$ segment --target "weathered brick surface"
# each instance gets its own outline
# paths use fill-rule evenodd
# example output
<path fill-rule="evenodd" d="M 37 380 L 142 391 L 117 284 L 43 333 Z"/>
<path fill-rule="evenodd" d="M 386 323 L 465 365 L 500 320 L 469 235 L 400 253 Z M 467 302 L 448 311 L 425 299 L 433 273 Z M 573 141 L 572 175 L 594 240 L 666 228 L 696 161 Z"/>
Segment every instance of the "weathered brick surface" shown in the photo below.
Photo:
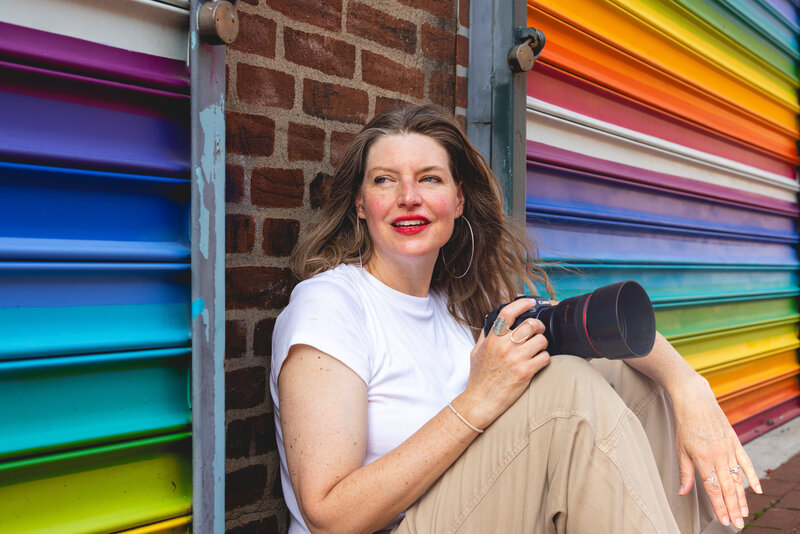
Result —
<path fill-rule="evenodd" d="M 324 156 L 324 145 L 326 134 L 324 129 L 318 127 L 290 122 L 288 132 L 288 159 L 291 161 L 322 161 Z"/>
<path fill-rule="evenodd" d="M 245 320 L 227 320 L 225 324 L 225 341 L 226 345 L 225 354 L 225 359 L 241 358 L 247 351 L 247 325 Z"/>
<path fill-rule="evenodd" d="M 299 221 L 292 219 L 280 219 L 266 218 L 263 222 L 263 241 L 262 245 L 264 253 L 270 256 L 280 257 L 289 256 L 296 244 L 299 236 Z"/>
<path fill-rule="evenodd" d="M 765 528 L 778 529 L 782 532 L 789 533 L 798 531 L 794 530 L 800 526 L 800 510 L 794 510 L 776 507 L 769 509 L 760 516 L 751 522 L 753 526 Z M 749 529 L 750 532 L 757 532 L 753 529 Z"/>
<path fill-rule="evenodd" d="M 421 98 L 424 93 L 424 72 L 419 69 L 405 66 L 384 56 L 363 49 L 361 54 L 362 70 L 362 77 L 365 82 L 381 88 L 406 94 L 415 98 Z"/>
<path fill-rule="evenodd" d="M 247 53 L 257 54 L 264 57 L 271 58 L 275 58 L 275 51 L 276 25 L 275 21 L 264 17 L 244 12 L 240 12 L 239 16 L 240 24 L 239 37 L 232 43 L 231 47 L 236 50 Z"/>
<path fill-rule="evenodd" d="M 295 282 L 289 269 L 283 268 L 252 266 L 232 267 L 226 269 L 226 309 L 245 309 L 250 308 L 273 309 L 285 307 L 288 303 L 289 296 Z"/>
<path fill-rule="evenodd" d="M 287 28 L 284 31 L 284 43 L 285 55 L 288 60 L 299 65 L 307 66 L 328 74 L 349 78 L 353 75 L 355 68 L 355 46 L 342 40 Z"/>
<path fill-rule="evenodd" d="M 303 84 L 303 111 L 314 117 L 352 123 L 364 123 L 368 117 L 369 103 L 369 95 L 365 90 L 329 83 L 306 79 Z"/>
<path fill-rule="evenodd" d="M 796 482 L 779 480 L 778 479 L 768 478 L 769 479 L 762 480 L 761 483 L 764 495 L 775 498 L 781 498 L 795 486 Z"/>
<path fill-rule="evenodd" d="M 402 104 L 434 101 L 459 110 L 458 119 L 463 125 L 468 51 L 466 35 L 468 1 L 464 0 L 244 0 L 239 3 L 240 35 L 226 53 L 227 120 L 226 203 L 226 418 L 226 532 L 285 534 L 289 523 L 280 483 L 278 459 L 274 437 L 273 408 L 268 386 L 272 336 L 276 318 L 297 282 L 291 272 L 289 254 L 312 224 L 312 217 L 329 196 L 329 185 L 335 167 L 355 133 L 372 116 Z"/>
<path fill-rule="evenodd" d="M 255 239 L 255 223 L 251 216 L 240 214 L 227 214 L 225 223 L 226 235 L 226 253 L 238 253 L 249 252 L 253 247 Z"/>
<path fill-rule="evenodd" d="M 251 183 L 251 201 L 253 205 L 265 207 L 302 207 L 304 184 L 303 171 L 298 169 L 256 168 L 252 170 Z"/>
<path fill-rule="evenodd" d="M 407 20 L 397 18 L 363 3 L 354 1 L 349 3 L 347 23 L 347 31 L 352 34 L 375 42 L 383 46 L 399 50 L 408 53 L 413 53 L 416 47 L 417 39 L 417 28 L 415 24 Z"/>
<path fill-rule="evenodd" d="M 282 13 L 291 19 L 334 31 L 341 29 L 343 0 L 265 0 L 266 4 L 270 7 Z"/>
<path fill-rule="evenodd" d="M 455 35 L 451 32 L 446 31 L 430 24 L 423 24 L 421 31 L 421 46 L 425 55 L 433 59 L 444 62 L 451 62 L 454 60 L 456 44 Z"/>
<path fill-rule="evenodd" d="M 249 64 L 239 63 L 237 71 L 237 95 L 240 101 L 259 106 L 291 109 L 294 103 L 294 77 L 290 74 Z"/>
<path fill-rule="evenodd" d="M 232 472 L 226 473 L 225 497 L 226 501 L 226 508 L 228 510 L 255 503 L 262 498 L 265 492 L 267 479 L 267 468 L 263 465 L 254 465 Z"/>

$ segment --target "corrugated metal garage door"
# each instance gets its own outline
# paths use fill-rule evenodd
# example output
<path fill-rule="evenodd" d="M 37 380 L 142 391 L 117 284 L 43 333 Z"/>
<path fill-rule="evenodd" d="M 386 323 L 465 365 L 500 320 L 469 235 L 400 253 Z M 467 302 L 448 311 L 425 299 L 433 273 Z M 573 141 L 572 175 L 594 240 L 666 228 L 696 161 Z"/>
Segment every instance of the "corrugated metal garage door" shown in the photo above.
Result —
<path fill-rule="evenodd" d="M 546 32 L 547 47 L 528 78 L 528 135 L 527 220 L 529 229 L 539 237 L 546 258 L 568 264 L 579 272 L 552 271 L 562 297 L 587 292 L 602 284 L 625 279 L 639 280 L 654 300 L 658 327 L 697 370 L 707 377 L 732 423 L 745 441 L 798 414 L 798 348 L 797 166 L 798 17 L 796 4 L 787 0 L 554 0 L 528 2 L 528 24 Z"/>
<path fill-rule="evenodd" d="M 43 0 L 4 8 L 0 28 L 0 363 L 0 532 L 43 532 L 116 531 L 150 525 L 147 531 L 188 530 L 192 494 L 190 378 L 191 343 L 189 209 L 190 128 L 189 75 L 187 64 L 188 8 L 147 1 L 112 2 L 96 1 L 66 2 Z"/>

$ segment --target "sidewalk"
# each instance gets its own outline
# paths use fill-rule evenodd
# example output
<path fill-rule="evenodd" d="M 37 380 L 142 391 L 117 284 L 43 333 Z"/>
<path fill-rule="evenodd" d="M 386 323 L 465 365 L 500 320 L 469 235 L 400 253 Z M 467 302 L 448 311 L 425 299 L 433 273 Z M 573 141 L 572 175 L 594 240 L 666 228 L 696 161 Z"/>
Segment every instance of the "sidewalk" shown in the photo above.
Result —
<path fill-rule="evenodd" d="M 749 487 L 746 492 L 750 512 L 743 534 L 779 534 L 800 533 L 800 416 L 791 421 L 748 443 L 745 447 L 759 474 L 764 495 L 757 495 Z"/>

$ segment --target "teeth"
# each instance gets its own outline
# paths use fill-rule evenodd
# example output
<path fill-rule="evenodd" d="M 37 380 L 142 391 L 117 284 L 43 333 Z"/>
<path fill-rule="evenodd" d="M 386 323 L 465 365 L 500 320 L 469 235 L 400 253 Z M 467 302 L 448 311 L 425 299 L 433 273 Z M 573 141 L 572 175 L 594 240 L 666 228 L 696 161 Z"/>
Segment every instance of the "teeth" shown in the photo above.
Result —
<path fill-rule="evenodd" d="M 421 226 L 427 224 L 425 221 L 419 220 L 408 220 L 406 221 L 399 221 L 393 224 L 396 226 L 399 227 L 408 227 Z"/>

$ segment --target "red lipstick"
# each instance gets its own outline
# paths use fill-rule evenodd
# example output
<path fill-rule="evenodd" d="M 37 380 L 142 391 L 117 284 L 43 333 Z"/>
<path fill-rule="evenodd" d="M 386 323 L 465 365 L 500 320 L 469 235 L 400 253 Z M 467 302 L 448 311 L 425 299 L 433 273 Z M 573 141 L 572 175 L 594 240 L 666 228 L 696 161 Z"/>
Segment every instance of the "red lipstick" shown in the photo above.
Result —
<path fill-rule="evenodd" d="M 426 217 L 417 215 L 407 215 L 395 218 L 391 224 L 394 230 L 405 235 L 413 235 L 421 232 L 431 223 Z"/>

